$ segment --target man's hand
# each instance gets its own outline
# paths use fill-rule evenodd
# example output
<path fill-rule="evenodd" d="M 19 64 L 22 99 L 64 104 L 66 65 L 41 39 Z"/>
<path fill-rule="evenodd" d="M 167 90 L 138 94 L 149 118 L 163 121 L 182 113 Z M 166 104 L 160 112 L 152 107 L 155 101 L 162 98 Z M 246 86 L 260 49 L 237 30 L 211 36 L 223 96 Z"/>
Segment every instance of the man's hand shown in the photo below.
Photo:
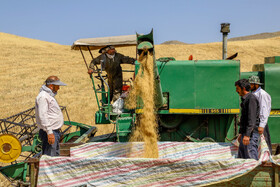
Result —
<path fill-rule="evenodd" d="M 244 136 L 243 139 L 243 145 L 249 145 L 250 141 L 250 137 L 246 136 Z"/>
<path fill-rule="evenodd" d="M 264 128 L 262 127 L 258 127 L 258 131 L 260 135 L 263 134 Z"/>
<path fill-rule="evenodd" d="M 92 69 L 88 69 L 88 74 L 92 74 L 93 72 L 93 70 Z"/>
<path fill-rule="evenodd" d="M 48 134 L 48 143 L 51 145 L 55 143 L 55 138 L 54 134 Z"/>
<path fill-rule="evenodd" d="M 240 133 L 237 139 L 239 143 L 240 143 L 242 135 Z"/>

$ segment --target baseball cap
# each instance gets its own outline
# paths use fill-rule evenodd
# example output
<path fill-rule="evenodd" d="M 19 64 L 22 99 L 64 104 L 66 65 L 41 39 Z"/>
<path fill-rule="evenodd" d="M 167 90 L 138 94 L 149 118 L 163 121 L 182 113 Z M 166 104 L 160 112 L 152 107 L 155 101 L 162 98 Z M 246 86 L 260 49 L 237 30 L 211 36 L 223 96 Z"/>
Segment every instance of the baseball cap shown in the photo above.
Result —
<path fill-rule="evenodd" d="M 260 83 L 260 78 L 257 76 L 253 75 L 249 77 L 249 83 L 252 84 L 257 84 L 262 85 L 264 84 Z"/>

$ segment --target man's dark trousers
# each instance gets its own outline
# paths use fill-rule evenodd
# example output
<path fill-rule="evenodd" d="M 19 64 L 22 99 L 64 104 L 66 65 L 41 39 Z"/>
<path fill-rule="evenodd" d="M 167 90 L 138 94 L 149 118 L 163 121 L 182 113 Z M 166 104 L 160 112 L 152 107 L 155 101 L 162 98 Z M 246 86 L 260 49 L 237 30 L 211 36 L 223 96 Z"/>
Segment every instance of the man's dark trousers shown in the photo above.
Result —
<path fill-rule="evenodd" d="M 48 137 L 46 132 L 41 129 L 40 129 L 39 133 L 39 137 L 42 141 L 42 154 L 44 155 L 55 156 L 59 156 L 60 154 L 59 139 L 60 141 L 60 130 L 53 130 L 53 133 L 55 137 L 55 143 L 51 145 L 48 142 Z"/>
<path fill-rule="evenodd" d="M 264 129 L 263 134 L 265 138 L 267 144 L 271 155 L 272 153 L 272 147 L 270 134 L 268 124 L 267 124 Z"/>
<path fill-rule="evenodd" d="M 252 134 L 250 138 L 250 142 L 249 145 L 244 145 L 243 143 L 243 139 L 244 135 L 242 135 L 238 151 L 238 158 L 251 159 L 259 160 L 258 159 L 258 147 L 260 139 L 260 136 L 258 132 L 252 132 Z"/>

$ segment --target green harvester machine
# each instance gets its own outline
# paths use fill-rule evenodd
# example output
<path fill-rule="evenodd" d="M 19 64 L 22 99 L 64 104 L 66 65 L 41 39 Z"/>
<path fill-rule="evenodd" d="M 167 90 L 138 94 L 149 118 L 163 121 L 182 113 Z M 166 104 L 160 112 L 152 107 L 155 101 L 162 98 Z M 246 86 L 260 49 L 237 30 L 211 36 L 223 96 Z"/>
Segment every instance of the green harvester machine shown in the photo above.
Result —
<path fill-rule="evenodd" d="M 280 77 L 280 57 L 271 57 L 265 58 L 265 64 L 255 65 L 253 72 L 240 72 L 240 60 L 234 60 L 237 54 L 227 58 L 225 54 L 226 50 L 226 35 L 229 31 L 228 24 L 222 24 L 222 31 L 224 37 L 223 48 L 223 60 L 176 60 L 172 57 L 154 59 L 154 80 L 156 93 L 155 96 L 155 101 L 157 109 L 158 129 L 160 141 L 180 141 L 203 142 L 230 142 L 237 138 L 238 134 L 238 124 L 240 112 L 240 98 L 236 92 L 234 82 L 242 78 L 249 78 L 250 75 L 258 75 L 264 84 L 263 88 L 271 95 L 272 101 L 272 110 L 268 122 L 271 134 L 271 138 L 273 145 L 273 153 L 278 155 L 280 139 L 277 135 L 277 129 L 279 129 L 280 118 L 280 100 L 279 96 L 280 88 L 276 82 Z M 141 98 L 137 102 L 137 107 L 134 111 L 124 108 L 124 112 L 120 114 L 113 113 L 111 104 L 106 101 L 110 91 L 105 79 L 107 77 L 102 75 L 102 68 L 97 67 L 95 76 L 91 76 L 94 90 L 99 109 L 95 115 L 95 121 L 96 125 L 109 124 L 115 124 L 117 132 L 109 134 L 90 138 L 88 142 L 103 142 L 108 141 L 127 142 L 133 129 L 137 124 L 138 116 L 142 114 Z M 270 186 L 279 184 L 279 173 L 278 166 L 271 164 L 263 164 L 248 174 L 221 185 Z M 143 50 L 147 50 L 155 55 L 153 36 L 153 31 L 146 35 L 141 35 L 137 34 L 130 41 L 121 41 L 121 37 L 111 37 L 106 41 L 119 41 L 115 43 L 111 42 L 103 43 L 98 49 L 107 45 L 114 45 L 118 47 L 136 45 L 136 58 L 140 55 Z M 84 50 L 89 51 L 92 57 L 91 49 L 97 49 L 94 40 L 86 42 L 77 41 L 73 44 L 72 49 L 81 51 L 82 55 Z M 141 64 L 136 61 L 134 72 L 136 76 Z M 97 83 L 99 89 L 94 88 Z M 99 82 L 95 83 L 95 77 Z M 131 71 L 123 70 L 124 73 Z"/>
<path fill-rule="evenodd" d="M 156 92 L 155 97 L 159 127 L 160 141 L 164 141 L 223 142 L 230 142 L 236 138 L 238 134 L 238 124 L 240 109 L 240 98 L 235 91 L 234 82 L 241 78 L 247 78 L 251 75 L 255 75 L 259 76 L 264 84 L 264 89 L 268 91 L 272 98 L 272 108 L 271 115 L 268 122 L 271 129 L 276 129 L 279 122 L 280 106 L 280 99 L 278 95 L 280 88 L 275 82 L 279 77 L 279 57 L 273 57 L 266 58 L 266 63 L 261 65 L 255 65 L 254 67 L 261 66 L 263 70 L 250 72 L 240 72 L 240 62 L 237 60 L 176 60 L 172 57 L 166 57 L 154 60 L 155 69 L 154 74 L 155 80 L 150 80 L 155 82 L 155 88 Z M 129 139 L 133 126 L 137 124 L 137 117 L 142 111 L 141 100 L 137 100 L 137 106 L 136 110 L 129 110 L 124 108 L 124 112 L 120 114 L 112 113 L 112 106 L 108 101 L 107 97 L 110 91 L 106 79 L 106 75 L 102 75 L 102 69 L 97 67 L 96 74 L 91 76 L 94 91 L 99 109 L 95 115 L 95 121 L 96 125 L 103 124 L 116 124 L 116 132 L 108 136 L 105 135 L 98 137 L 91 138 L 90 141 L 114 141 L 125 142 Z M 137 35 L 133 37 L 129 36 L 125 37 L 109 37 L 108 41 L 113 40 L 118 42 L 106 42 L 99 46 L 94 45 L 94 39 L 86 43 L 79 40 L 73 44 L 72 49 L 81 51 L 83 55 L 83 50 L 89 51 L 93 49 L 97 49 L 109 45 L 114 45 L 118 47 L 136 45 L 137 49 L 136 57 L 140 54 L 145 47 L 154 53 L 153 31 L 146 35 Z M 280 141 L 278 137 L 272 135 L 272 142 L 277 146 Z M 140 63 L 136 62 L 134 72 L 136 75 L 140 67 Z M 128 44 L 127 38 L 132 38 Z M 125 69 L 123 72 L 132 72 Z M 99 80 L 96 84 L 95 80 Z"/>

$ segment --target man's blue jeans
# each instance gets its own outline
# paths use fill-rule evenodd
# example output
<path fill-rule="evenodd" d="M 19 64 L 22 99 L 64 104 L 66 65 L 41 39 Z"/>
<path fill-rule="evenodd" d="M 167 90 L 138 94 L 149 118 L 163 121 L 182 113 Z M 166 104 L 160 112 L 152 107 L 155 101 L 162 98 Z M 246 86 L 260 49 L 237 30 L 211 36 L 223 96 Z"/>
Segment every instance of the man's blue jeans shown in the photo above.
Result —
<path fill-rule="evenodd" d="M 244 135 L 242 133 L 242 135 L 239 147 L 238 154 L 238 158 L 251 159 L 259 160 L 258 159 L 258 149 L 260 138 L 260 136 L 258 132 L 253 132 L 250 138 L 250 142 L 249 145 L 244 145 L 243 143 L 243 139 Z"/>
<path fill-rule="evenodd" d="M 53 144 L 52 145 L 48 143 L 48 137 L 46 132 L 41 129 L 40 129 L 39 133 L 39 137 L 42 141 L 42 154 L 44 155 L 55 156 L 59 156 L 60 154 L 59 139 L 60 141 L 60 131 L 58 130 L 53 130 L 53 133 L 55 137 L 55 143 Z"/>

